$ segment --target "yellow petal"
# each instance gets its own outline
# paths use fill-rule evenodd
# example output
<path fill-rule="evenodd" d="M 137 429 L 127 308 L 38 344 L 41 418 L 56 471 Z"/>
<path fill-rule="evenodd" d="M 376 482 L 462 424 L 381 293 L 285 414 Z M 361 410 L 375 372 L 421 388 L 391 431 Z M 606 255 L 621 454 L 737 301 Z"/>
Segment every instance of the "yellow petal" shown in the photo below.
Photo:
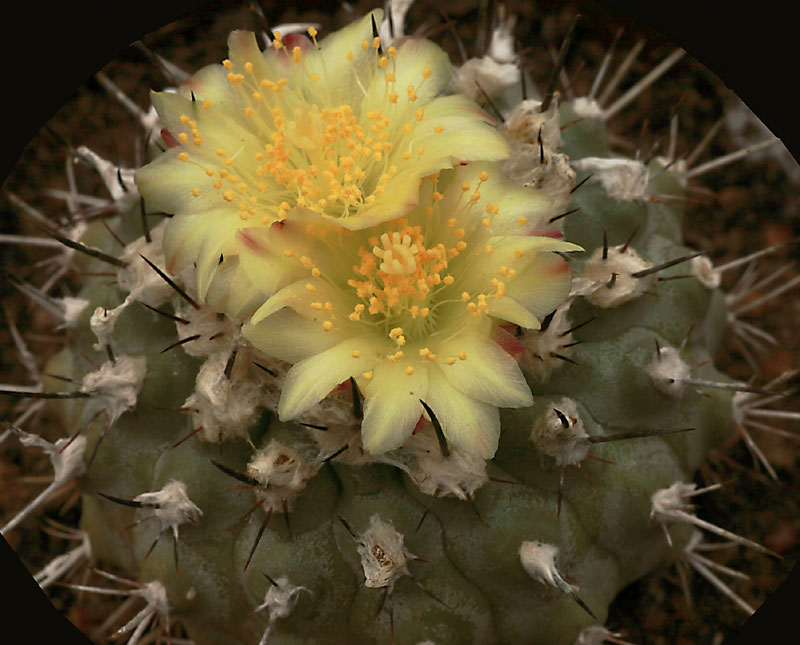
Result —
<path fill-rule="evenodd" d="M 442 426 L 443 432 L 448 442 L 469 453 L 487 459 L 492 458 L 496 452 L 500 430 L 499 412 L 496 406 L 481 402 L 464 394 L 453 387 L 443 373 L 449 366 L 432 366 L 429 371 L 429 385 L 426 403 L 430 406 Z"/>
<path fill-rule="evenodd" d="M 294 365 L 288 373 L 282 390 L 278 409 L 280 420 L 289 420 L 298 417 L 324 398 L 338 385 L 351 377 L 371 369 L 379 359 L 376 342 L 368 338 L 357 337 L 347 339 L 325 351 L 310 357 Z M 359 353 L 355 358 L 353 352 Z"/>
<path fill-rule="evenodd" d="M 307 319 L 288 307 L 278 311 L 256 325 L 246 324 L 242 329 L 243 335 L 258 349 L 264 353 L 290 363 L 296 363 L 309 357 L 327 350 L 343 340 L 342 336 L 335 330 L 324 332 L 318 322 Z"/>
<path fill-rule="evenodd" d="M 363 446 L 366 451 L 373 454 L 379 454 L 400 447 L 411 434 L 423 411 L 420 400 L 425 400 L 428 392 L 428 368 L 424 365 L 417 366 L 412 375 L 407 374 L 407 367 L 412 364 L 406 360 L 391 363 L 384 361 L 374 368 L 372 379 L 368 381 L 360 380 L 365 395 L 364 416 L 361 429 Z"/>
<path fill-rule="evenodd" d="M 458 356 L 463 352 L 466 356 L 465 360 L 456 360 L 454 364 L 442 366 L 442 372 L 453 387 L 470 397 L 491 405 L 502 407 L 524 407 L 532 404 L 532 395 L 523 375 L 514 359 L 488 337 L 474 333 L 466 333 L 442 343 L 437 348 L 438 356 Z"/>
<path fill-rule="evenodd" d="M 553 253 L 539 253 L 523 272 L 508 282 L 507 295 L 516 300 L 538 318 L 542 318 L 564 303 L 569 293 L 571 285 L 571 272 L 568 264 L 559 256 Z"/>

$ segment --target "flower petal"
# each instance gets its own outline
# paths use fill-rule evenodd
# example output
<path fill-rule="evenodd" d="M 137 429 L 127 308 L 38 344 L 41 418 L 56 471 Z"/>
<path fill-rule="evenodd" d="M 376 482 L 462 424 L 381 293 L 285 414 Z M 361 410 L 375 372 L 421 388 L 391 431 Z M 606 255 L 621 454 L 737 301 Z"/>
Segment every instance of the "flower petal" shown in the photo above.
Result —
<path fill-rule="evenodd" d="M 325 351 L 310 357 L 294 365 L 288 373 L 282 389 L 278 412 L 281 420 L 288 420 L 296 418 L 327 396 L 337 385 L 355 375 L 371 369 L 379 359 L 378 344 L 372 339 L 361 337 L 347 339 Z"/>
<path fill-rule="evenodd" d="M 372 379 L 366 380 L 362 378 L 357 381 L 365 393 L 364 419 L 361 426 L 363 447 L 368 453 L 379 454 L 397 448 L 410 436 L 423 411 L 420 400 L 425 400 L 428 393 L 428 366 L 417 366 L 412 375 L 407 374 L 407 368 L 413 364 L 409 361 L 400 361 L 393 363 L 383 361 L 375 366 Z"/>
<path fill-rule="evenodd" d="M 524 407 L 532 404 L 532 395 L 523 375 L 514 359 L 510 356 L 488 337 L 474 333 L 465 333 L 440 344 L 437 349 L 438 355 L 442 357 L 465 355 L 465 360 L 458 359 L 451 365 L 442 365 L 442 372 L 453 387 L 470 397 L 491 405 L 503 407 Z"/>
<path fill-rule="evenodd" d="M 448 442 L 469 453 L 487 459 L 492 458 L 496 452 L 500 430 L 499 410 L 496 406 L 477 401 L 454 388 L 442 372 L 449 366 L 434 366 L 429 371 L 429 387 L 426 401 L 441 424 L 443 432 Z"/>
<path fill-rule="evenodd" d="M 450 95 L 434 99 L 424 107 L 424 117 L 414 130 L 414 144 L 412 156 L 421 144 L 426 149 L 418 164 L 428 167 L 430 172 L 443 167 L 449 167 L 453 164 L 441 165 L 441 160 L 453 158 L 457 161 L 469 161 L 473 160 L 494 161 L 507 158 L 509 154 L 508 144 L 490 123 L 490 118 L 469 98 L 459 95 Z M 440 133 L 436 131 L 440 126 L 444 128 Z"/>
<path fill-rule="evenodd" d="M 246 324 L 242 329 L 243 335 L 259 350 L 286 362 L 295 363 L 331 348 L 343 340 L 342 336 L 334 330 L 327 332 L 322 331 L 319 323 L 307 319 L 288 307 L 278 311 L 256 325 Z"/>
<path fill-rule="evenodd" d="M 372 41 L 372 29 L 371 24 L 373 16 L 376 24 L 382 24 L 383 10 L 376 8 L 360 19 L 337 31 L 331 33 L 319 41 L 317 53 L 307 56 L 305 63 L 307 72 L 319 74 L 319 87 L 324 96 L 330 96 L 334 104 L 350 104 L 353 99 L 353 91 L 357 86 L 355 79 L 356 73 L 363 73 L 366 66 L 366 56 L 374 56 L 372 48 L 364 54 L 361 48 L 362 40 Z M 347 55 L 352 51 L 354 55 L 354 61 L 348 60 Z"/>
<path fill-rule="evenodd" d="M 492 298 L 487 298 L 486 302 L 488 307 L 487 313 L 491 316 L 520 326 L 529 329 L 539 329 L 540 325 L 539 322 L 534 314 L 512 297 L 505 295 L 502 299 Z"/>
<path fill-rule="evenodd" d="M 569 293 L 571 285 L 571 272 L 569 266 L 564 259 L 554 253 L 539 253 L 527 267 L 524 271 L 508 282 L 506 294 L 517 301 L 537 318 L 541 318 L 553 311 L 565 301 Z"/>
<path fill-rule="evenodd" d="M 398 112 L 406 109 L 412 116 L 418 105 L 426 103 L 445 89 L 450 82 L 451 74 L 451 65 L 447 53 L 434 43 L 426 39 L 415 37 L 407 37 L 397 44 L 397 54 L 390 61 L 389 65 L 393 66 L 395 78 L 394 87 L 404 95 L 396 103 Z M 387 106 L 387 84 L 384 74 L 378 73 L 373 76 L 367 95 L 362 105 L 362 114 L 377 108 L 382 109 Z M 409 85 L 415 89 L 417 100 L 412 102 L 405 96 Z M 430 69 L 429 78 L 425 78 L 424 73 Z M 392 118 L 399 118 L 399 113 Z"/>
<path fill-rule="evenodd" d="M 269 294 L 262 292 L 257 286 L 252 283 L 246 273 L 240 269 L 238 256 L 225 256 L 223 263 L 219 265 L 218 269 L 206 295 L 206 304 L 215 311 L 225 313 L 239 320 L 247 320 L 264 301 Z"/>

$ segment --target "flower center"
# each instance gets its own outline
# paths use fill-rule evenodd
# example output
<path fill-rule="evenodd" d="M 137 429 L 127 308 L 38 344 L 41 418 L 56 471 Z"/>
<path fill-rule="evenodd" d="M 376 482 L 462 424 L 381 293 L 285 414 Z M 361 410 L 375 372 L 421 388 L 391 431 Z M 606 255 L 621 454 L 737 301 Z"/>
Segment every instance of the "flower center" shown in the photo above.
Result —
<path fill-rule="evenodd" d="M 417 92 L 431 75 L 431 69 L 424 69 L 419 84 L 407 86 L 407 100 L 396 93 L 397 49 L 390 46 L 384 55 L 378 38 L 363 41 L 359 55 L 347 51 L 346 60 L 353 65 L 351 73 L 329 78 L 323 51 L 316 51 L 316 30 L 308 30 L 314 43 L 301 36 L 284 42 L 276 31 L 269 66 L 251 61 L 223 61 L 229 83 L 239 95 L 244 127 L 255 134 L 260 144 L 255 148 L 236 137 L 238 149 L 203 147 L 203 133 L 197 121 L 184 114 L 179 118 L 187 130 L 174 133 L 187 150 L 178 155 L 179 160 L 202 166 L 218 196 L 238 207 L 243 222 L 258 217 L 265 226 L 284 218 L 290 209 L 301 206 L 331 217 L 351 217 L 371 207 L 385 193 L 387 185 L 406 163 L 417 162 L 426 149 L 415 140 L 415 130 L 424 117 L 424 108 L 415 106 Z M 366 97 L 381 106 L 361 113 L 357 107 Z M 356 97 L 351 103 L 334 101 L 333 96 L 342 96 L 342 90 Z M 209 98 L 199 104 L 204 111 L 216 107 Z M 199 185 L 191 191 L 196 198 L 207 192 Z M 345 78 L 352 88 L 337 87 Z M 433 129 L 436 134 L 445 130 L 441 125 Z M 376 82 L 383 92 L 374 91 Z"/>
<path fill-rule="evenodd" d="M 374 255 L 383 261 L 379 269 L 382 273 L 394 275 L 407 275 L 413 273 L 416 269 L 415 255 L 418 251 L 417 244 L 412 244 L 411 237 L 407 234 L 402 236 L 397 232 L 390 234 L 384 233 L 381 237 L 382 248 L 375 246 L 373 250 Z"/>

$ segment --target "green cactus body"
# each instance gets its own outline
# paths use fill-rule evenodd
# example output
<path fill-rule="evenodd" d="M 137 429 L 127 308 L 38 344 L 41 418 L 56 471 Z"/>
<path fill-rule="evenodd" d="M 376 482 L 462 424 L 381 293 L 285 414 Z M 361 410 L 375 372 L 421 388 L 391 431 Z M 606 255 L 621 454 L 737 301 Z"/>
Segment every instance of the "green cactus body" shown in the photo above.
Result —
<path fill-rule="evenodd" d="M 134 410 L 124 413 L 107 432 L 90 472 L 80 482 L 84 492 L 82 522 L 97 559 L 113 563 L 142 581 L 159 580 L 166 586 L 172 614 L 181 618 L 195 643 L 255 643 L 264 631 L 265 615 L 253 612 L 272 585 L 262 572 L 301 588 L 291 614 L 279 620 L 269 643 L 390 642 L 390 620 L 387 606 L 376 618 L 383 590 L 365 588 L 355 541 L 335 518 L 338 513 L 361 533 L 375 514 L 402 534 L 407 550 L 422 560 L 409 562 L 410 576 L 398 577 L 391 600 L 395 637 L 398 643 L 526 643 L 572 643 L 579 631 L 595 622 L 569 596 L 552 594 L 524 572 L 519 555 L 520 543 L 530 539 L 560 546 L 558 568 L 579 582 L 581 597 L 602 622 L 610 602 L 621 588 L 655 568 L 669 553 L 660 525 L 650 519 L 651 494 L 675 481 L 689 479 L 710 448 L 724 438 L 731 428 L 731 395 L 722 392 L 709 399 L 691 391 L 677 398 L 657 390 L 647 372 L 656 346 L 677 346 L 694 326 L 684 359 L 695 365 L 708 359 L 718 345 L 723 323 L 718 295 L 693 279 L 665 282 L 656 293 L 608 310 L 576 297 L 568 313 L 569 327 L 596 318 L 572 336 L 583 343 L 566 351 L 571 360 L 543 377 L 528 373 L 534 406 L 503 412 L 501 444 L 489 470 L 492 479 L 479 488 L 471 501 L 426 496 L 400 469 L 385 465 L 324 464 L 306 484 L 288 513 L 274 512 L 246 571 L 242 571 L 266 512 L 259 508 L 239 523 L 257 500 L 250 490 L 229 490 L 236 482 L 211 464 L 212 459 L 244 473 L 255 449 L 276 440 L 295 449 L 307 462 L 321 459 L 312 429 L 280 422 L 266 409 L 248 431 L 250 442 L 237 438 L 218 445 L 190 439 L 173 448 L 190 430 L 184 414 L 163 410 L 180 406 L 193 390 L 200 361 L 178 349 L 160 353 L 178 339 L 174 322 L 136 305 L 122 313 L 114 330 L 114 353 L 145 357 L 148 371 Z M 600 185 L 589 183 L 572 200 L 581 210 L 566 221 L 565 236 L 586 248 L 573 263 L 573 271 L 602 244 L 603 230 L 614 245 L 623 243 L 637 226 L 641 231 L 631 246 L 653 264 L 687 253 L 680 239 L 681 209 L 641 201 L 621 202 L 606 195 Z M 650 429 L 695 428 L 677 435 L 599 444 L 590 453 L 614 465 L 593 461 L 566 468 L 561 513 L 556 508 L 559 471 L 552 458 L 539 453 L 529 437 L 538 417 L 552 412 L 561 397 L 573 399 L 589 436 Z M 145 555 L 160 533 L 156 522 L 145 521 L 120 534 L 119 530 L 143 518 L 148 512 L 111 503 L 96 493 L 122 497 L 159 490 L 173 480 L 184 482 L 189 498 L 203 510 L 200 520 L 180 527 L 178 572 L 169 535 L 163 535 L 146 560 Z M 91 302 L 73 337 L 74 345 L 56 358 L 50 371 L 82 377 L 78 350 L 101 362 L 104 353 L 92 349 L 87 316 L 94 308 L 118 306 L 126 294 L 97 280 L 89 282 L 81 294 Z M 76 432 L 94 413 L 92 403 L 59 404 L 69 433 Z M 120 234 L 129 236 L 140 215 L 136 208 L 119 219 Z M 105 424 L 99 419 L 87 430 L 90 446 L 96 442 Z M 696 373 L 712 381 L 726 378 L 709 365 Z M 581 155 L 581 141 L 578 135 L 565 146 L 572 155 Z M 660 180 L 666 190 L 679 191 L 667 170 Z M 104 245 L 99 230 L 83 239 Z M 349 406 L 349 392 L 333 395 Z M 570 121 L 568 103 L 560 119 Z M 527 330 L 521 340 L 542 333 Z"/>

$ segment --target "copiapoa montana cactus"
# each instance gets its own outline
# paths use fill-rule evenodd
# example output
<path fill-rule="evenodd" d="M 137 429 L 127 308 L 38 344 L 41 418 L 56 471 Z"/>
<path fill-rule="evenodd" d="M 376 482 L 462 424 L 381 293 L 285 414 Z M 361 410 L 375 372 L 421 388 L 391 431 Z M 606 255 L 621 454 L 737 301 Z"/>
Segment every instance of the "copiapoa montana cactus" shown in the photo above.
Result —
<path fill-rule="evenodd" d="M 154 181 L 143 170 L 137 182 L 147 208 L 173 211 L 174 218 L 121 252 L 99 224 L 82 233 L 81 241 L 122 260 L 115 286 L 89 277 L 79 297 L 91 302 L 76 319 L 77 300 L 56 303 L 73 324 L 71 347 L 48 364 L 47 373 L 75 378 L 84 397 L 58 403 L 73 450 L 52 449 L 58 483 L 77 476 L 84 492 L 81 543 L 73 556 L 111 565 L 144 584 L 134 595 L 148 607 L 126 631 L 132 640 L 170 616 L 196 642 L 320 641 L 399 642 L 574 642 L 582 628 L 603 622 L 607 605 L 620 588 L 671 555 L 660 524 L 680 519 L 681 496 L 696 492 L 690 479 L 708 448 L 726 435 L 747 394 L 715 388 L 711 399 L 692 390 L 732 382 L 705 364 L 720 344 L 726 311 L 711 268 L 699 258 L 649 273 L 660 264 L 692 255 L 680 238 L 682 180 L 691 172 L 668 156 L 645 164 L 609 159 L 603 126 L 590 101 L 555 100 L 542 112 L 545 87 L 522 104 L 517 68 L 494 50 L 490 65 L 514 67 L 514 84 L 470 88 L 468 65 L 455 74 L 458 89 L 506 118 L 493 140 L 509 147 L 506 161 L 478 156 L 425 180 L 405 217 L 341 232 L 341 224 L 299 212 L 296 201 L 281 215 L 283 199 L 257 205 L 282 226 L 256 220 L 256 232 L 240 235 L 238 204 L 221 189 L 186 178 L 179 155 L 211 145 L 216 173 L 258 173 L 215 151 L 233 145 L 209 123 L 164 110 L 166 152 Z M 131 174 L 78 151 L 105 171 L 121 217 L 107 222 L 125 243 L 141 237 L 141 215 Z M 196 220 L 161 247 L 159 236 L 193 215 L 159 199 L 202 201 L 206 193 L 220 205 L 215 223 L 232 231 L 233 243 L 216 230 L 209 235 Z M 378 73 L 390 74 L 392 33 L 382 39 L 387 66 L 373 45 L 372 25 L 365 20 L 351 48 Z M 230 53 L 232 69 L 213 68 L 224 84 L 183 93 L 189 108 L 240 86 L 226 74 L 247 74 L 246 61 Z M 697 565 L 697 537 L 671 522 L 669 535 L 682 562 Z M 326 353 L 339 324 L 346 352 L 324 358 L 311 378 L 295 367 Z M 381 317 L 385 336 L 373 341 L 349 315 Z M 183 253 L 191 259 L 172 268 L 181 296 L 140 255 L 164 270 Z M 683 430 L 669 437 L 598 441 L 602 436 Z M 107 272 L 108 260 L 74 257 L 82 272 Z M 286 65 L 313 65 L 302 45 L 290 45 Z M 426 394 L 394 402 L 399 379 Z M 418 314 L 389 291 L 416 289 Z M 441 344 L 427 320 L 443 325 L 460 346 Z M 540 248 L 532 266 L 550 281 L 529 279 L 526 254 Z M 429 122 L 431 139 L 448 136 L 450 123 Z M 353 115 L 398 137 L 408 134 L 380 124 L 354 109 Z M 470 260 L 434 256 L 439 242 Z M 475 358 L 480 374 L 448 375 Z M 408 125 L 423 124 L 432 113 L 427 104 L 419 121 L 415 101 Z M 422 269 L 431 294 L 405 277 Z M 371 311 L 365 288 L 392 312 Z M 91 586 L 130 590 L 130 585 L 101 579 Z M 175 321 L 141 306 L 135 299 L 188 322 Z M 564 237 L 584 251 L 555 242 L 562 225 Z M 485 131 L 479 116 L 461 128 Z M 46 379 L 47 391 L 63 391 L 63 383 Z M 97 361 L 98 370 L 81 361 L 78 350 Z M 369 354 L 380 354 L 380 362 L 360 367 Z M 230 112 L 225 124 L 253 117 Z M 430 267 L 447 259 L 449 273 Z M 380 369 L 400 372 L 382 379 Z"/>

